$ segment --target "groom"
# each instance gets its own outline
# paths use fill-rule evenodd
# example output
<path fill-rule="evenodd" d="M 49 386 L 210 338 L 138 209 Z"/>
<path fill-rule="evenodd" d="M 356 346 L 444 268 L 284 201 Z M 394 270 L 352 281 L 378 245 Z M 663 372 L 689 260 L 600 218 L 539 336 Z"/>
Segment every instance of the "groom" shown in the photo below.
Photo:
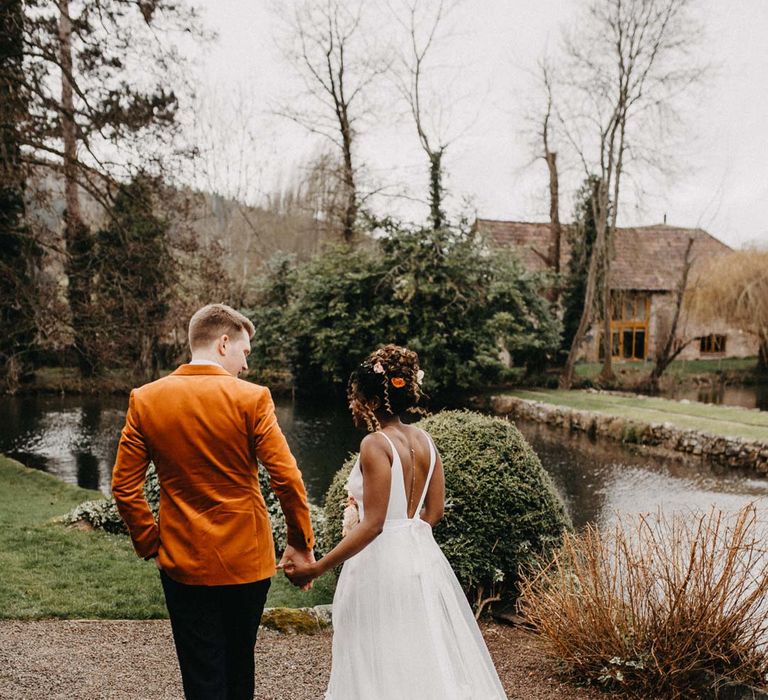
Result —
<path fill-rule="evenodd" d="M 239 373 L 246 369 L 254 328 L 249 319 L 224 304 L 211 304 L 195 312 L 188 326 L 192 360 L 165 377 L 132 391 L 113 472 L 112 491 L 138 555 L 157 562 L 171 623 L 186 698 L 193 700 L 252 700 L 254 692 L 254 645 L 269 586 L 276 569 L 272 534 L 267 509 L 259 487 L 257 460 L 265 467 L 285 515 L 288 543 L 281 564 L 288 559 L 311 561 L 314 542 L 305 490 L 300 472 L 276 420 L 274 406 L 268 388 L 237 379 Z M 160 486 L 160 508 L 157 522 L 153 517 L 143 491 L 146 471 L 151 460 L 155 464 Z"/>

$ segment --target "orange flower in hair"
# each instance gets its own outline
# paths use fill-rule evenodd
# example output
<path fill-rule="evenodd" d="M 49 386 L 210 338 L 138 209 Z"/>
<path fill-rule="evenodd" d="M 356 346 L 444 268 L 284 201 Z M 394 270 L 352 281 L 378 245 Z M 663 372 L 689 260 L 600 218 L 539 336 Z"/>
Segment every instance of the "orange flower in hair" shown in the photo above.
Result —
<path fill-rule="evenodd" d="M 405 386 L 405 381 L 403 378 L 399 377 L 395 377 L 391 379 L 391 381 L 392 385 L 397 388 L 401 388 Z"/>

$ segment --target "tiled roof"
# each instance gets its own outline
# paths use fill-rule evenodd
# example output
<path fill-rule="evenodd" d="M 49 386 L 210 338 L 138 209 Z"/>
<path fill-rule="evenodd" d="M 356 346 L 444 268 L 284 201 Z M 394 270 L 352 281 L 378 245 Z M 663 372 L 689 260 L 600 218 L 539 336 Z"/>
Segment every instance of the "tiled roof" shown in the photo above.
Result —
<path fill-rule="evenodd" d="M 613 252 L 610 276 L 612 289 L 665 290 L 675 289 L 680 280 L 688 239 L 693 238 L 692 258 L 695 266 L 696 262 L 729 252 L 731 248 L 703 230 L 660 225 L 617 229 L 613 244 Z M 534 250 L 546 254 L 550 239 L 550 223 L 500 221 L 477 218 L 476 224 L 478 231 L 486 236 L 493 245 L 504 247 L 515 247 L 524 265 L 530 270 L 543 270 L 546 266 L 542 259 Z M 561 247 L 561 269 L 565 269 L 570 252 L 565 230 Z"/>

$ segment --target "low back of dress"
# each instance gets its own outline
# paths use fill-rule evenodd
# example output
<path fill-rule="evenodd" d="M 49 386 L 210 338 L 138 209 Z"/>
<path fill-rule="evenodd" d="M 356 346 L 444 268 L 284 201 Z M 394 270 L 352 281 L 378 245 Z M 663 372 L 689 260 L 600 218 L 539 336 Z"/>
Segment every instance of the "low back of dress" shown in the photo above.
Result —
<path fill-rule="evenodd" d="M 409 518 L 407 510 L 408 500 L 404 477 L 404 470 L 400 456 L 392 440 L 382 431 L 379 432 L 388 442 L 392 451 L 390 491 L 386 521 L 406 521 L 418 518 L 425 501 L 431 479 L 434 471 L 436 460 L 436 452 L 431 438 L 425 431 L 421 430 L 428 442 L 429 446 L 430 462 L 426 480 L 414 514 Z M 361 521 L 364 516 L 363 496 L 364 492 L 364 485 L 359 456 L 347 481 L 347 490 L 357 502 Z"/>

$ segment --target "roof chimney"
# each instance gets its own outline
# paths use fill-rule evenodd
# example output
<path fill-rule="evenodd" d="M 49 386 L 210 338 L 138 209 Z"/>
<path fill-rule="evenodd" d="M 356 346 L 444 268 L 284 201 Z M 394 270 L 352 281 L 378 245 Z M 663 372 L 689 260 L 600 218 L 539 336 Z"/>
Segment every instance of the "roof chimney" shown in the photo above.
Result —
<path fill-rule="evenodd" d="M 667 220 L 667 216 L 666 211 L 663 216 L 663 222 L 666 226 Z"/>

